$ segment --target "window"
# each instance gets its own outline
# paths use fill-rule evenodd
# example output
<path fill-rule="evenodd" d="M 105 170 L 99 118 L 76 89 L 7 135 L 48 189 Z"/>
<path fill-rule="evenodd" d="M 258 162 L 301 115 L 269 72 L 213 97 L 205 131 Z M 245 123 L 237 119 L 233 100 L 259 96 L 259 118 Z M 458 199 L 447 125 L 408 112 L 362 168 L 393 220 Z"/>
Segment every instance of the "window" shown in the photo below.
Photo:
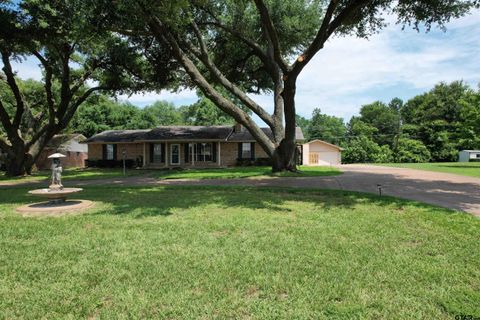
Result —
<path fill-rule="evenodd" d="M 212 161 L 212 143 L 199 143 L 195 144 L 195 161 L 199 162 Z"/>
<path fill-rule="evenodd" d="M 171 147 L 171 164 L 176 164 L 176 165 L 180 164 L 180 145 L 178 144 L 172 144 Z"/>
<path fill-rule="evenodd" d="M 476 158 L 480 158 L 480 153 L 477 153 L 476 156 Z"/>
<path fill-rule="evenodd" d="M 162 144 L 154 144 L 153 147 L 153 161 L 154 163 L 158 163 L 162 162 L 163 157 L 162 156 Z"/>
<path fill-rule="evenodd" d="M 106 147 L 106 160 L 114 160 L 114 145 L 112 144 L 107 144 Z"/>
<path fill-rule="evenodd" d="M 251 143 L 242 143 L 242 159 L 250 159 L 251 157 Z"/>

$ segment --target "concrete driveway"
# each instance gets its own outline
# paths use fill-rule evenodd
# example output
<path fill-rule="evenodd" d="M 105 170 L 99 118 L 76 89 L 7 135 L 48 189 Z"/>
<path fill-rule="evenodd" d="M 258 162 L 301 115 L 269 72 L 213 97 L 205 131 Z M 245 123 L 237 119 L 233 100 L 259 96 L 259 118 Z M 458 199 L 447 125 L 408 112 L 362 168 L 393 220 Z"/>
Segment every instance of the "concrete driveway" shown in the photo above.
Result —
<path fill-rule="evenodd" d="M 480 217 L 480 179 L 451 174 L 433 172 L 410 169 L 375 166 L 371 165 L 342 165 L 337 167 L 345 173 L 338 176 L 322 177 L 288 178 L 236 179 L 188 180 L 160 180 L 155 184 L 166 185 L 238 185 L 261 186 L 301 187 L 314 188 L 335 189 L 366 192 L 378 194 L 378 183 L 382 186 L 383 194 L 401 198 L 415 200 L 448 208 L 468 212 Z"/>

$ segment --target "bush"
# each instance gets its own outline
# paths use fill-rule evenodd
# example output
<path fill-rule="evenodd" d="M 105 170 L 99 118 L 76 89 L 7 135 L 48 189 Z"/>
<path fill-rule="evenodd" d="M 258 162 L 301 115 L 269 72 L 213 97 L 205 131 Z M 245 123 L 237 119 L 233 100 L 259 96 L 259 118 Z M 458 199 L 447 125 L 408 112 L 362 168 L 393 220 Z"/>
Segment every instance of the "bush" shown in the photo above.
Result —
<path fill-rule="evenodd" d="M 395 157 L 396 162 L 405 163 L 418 163 L 429 162 L 431 159 L 431 155 L 429 151 L 425 145 L 421 141 L 412 139 L 402 138 L 398 142 L 397 149 Z"/>
<path fill-rule="evenodd" d="M 88 160 L 90 159 L 86 160 L 86 166 L 88 167 L 109 168 L 119 168 L 123 167 L 123 160 L 102 160 L 104 159 L 96 160 Z M 136 167 L 137 161 L 132 159 L 126 159 L 125 162 L 125 166 L 128 168 L 132 168 Z"/>
<path fill-rule="evenodd" d="M 237 159 L 236 164 L 238 166 L 271 166 L 272 164 L 272 160 L 269 158 L 258 158 L 254 160 L 248 159 Z"/>
<path fill-rule="evenodd" d="M 345 147 L 342 157 L 342 163 L 384 163 L 393 161 L 393 154 L 388 145 L 379 146 L 379 145 L 369 138 L 364 136 L 362 136 L 351 139 Z"/>

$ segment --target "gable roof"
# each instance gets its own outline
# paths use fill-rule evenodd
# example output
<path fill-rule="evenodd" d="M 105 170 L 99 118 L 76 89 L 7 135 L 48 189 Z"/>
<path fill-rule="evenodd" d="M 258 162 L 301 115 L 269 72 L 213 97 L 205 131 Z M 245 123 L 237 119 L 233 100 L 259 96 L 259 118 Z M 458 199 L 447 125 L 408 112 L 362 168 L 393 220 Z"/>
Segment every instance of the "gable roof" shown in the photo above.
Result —
<path fill-rule="evenodd" d="M 344 148 L 338 146 L 327 142 L 322 140 L 316 139 L 311 141 L 310 141 L 304 144 L 309 144 L 315 142 L 319 142 L 327 145 L 337 149 L 341 151 L 345 150 L 344 149 Z"/>
<path fill-rule="evenodd" d="M 235 132 L 232 126 L 161 126 L 153 129 L 137 130 L 108 130 L 95 135 L 84 141 L 84 143 L 123 143 L 140 142 L 163 141 L 191 141 L 195 140 L 212 141 L 246 142 L 255 140 L 248 130 L 244 129 L 240 132 Z M 296 133 L 297 140 L 304 140 L 303 134 L 300 128 L 297 128 Z M 261 128 L 271 139 L 273 136 L 270 128 Z"/>
<path fill-rule="evenodd" d="M 86 137 L 81 134 L 60 134 L 53 136 L 48 142 L 46 146 L 46 148 L 51 148 L 55 149 L 60 148 L 66 145 L 71 141 L 73 140 L 79 142 L 86 140 Z"/>

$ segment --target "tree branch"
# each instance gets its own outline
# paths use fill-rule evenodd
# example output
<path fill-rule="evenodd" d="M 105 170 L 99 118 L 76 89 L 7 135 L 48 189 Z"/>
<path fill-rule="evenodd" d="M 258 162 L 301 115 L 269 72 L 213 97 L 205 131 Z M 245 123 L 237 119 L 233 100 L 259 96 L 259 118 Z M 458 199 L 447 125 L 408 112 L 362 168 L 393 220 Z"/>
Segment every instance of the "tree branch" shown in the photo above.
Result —
<path fill-rule="evenodd" d="M 48 62 L 38 51 L 32 50 L 32 54 L 34 54 L 44 67 L 45 73 L 45 82 L 44 86 L 46 94 L 47 100 L 47 104 L 49 115 L 49 122 L 54 123 L 55 121 L 55 103 L 53 94 L 52 89 L 52 81 L 53 73 L 51 65 Z"/>
<path fill-rule="evenodd" d="M 72 96 L 70 89 L 70 69 L 69 64 L 71 53 L 71 48 L 69 44 L 63 44 L 63 47 L 60 53 L 62 70 L 61 71 L 62 76 L 61 81 L 61 88 L 60 101 L 56 116 L 58 119 L 62 118 L 66 111 L 68 107 L 69 102 Z"/>
<path fill-rule="evenodd" d="M 269 126 L 273 126 L 273 120 L 271 116 L 260 106 L 235 85 L 227 79 L 219 69 L 214 64 L 209 57 L 208 50 L 203 39 L 202 35 L 195 22 L 191 23 L 200 46 L 200 52 L 194 48 L 190 43 L 186 44 L 190 47 L 189 48 L 205 66 L 209 69 L 212 74 L 220 83 L 223 86 L 230 92 L 240 99 L 242 103 L 256 114 Z"/>
<path fill-rule="evenodd" d="M 11 146 L 2 138 L 0 136 L 0 150 L 3 150 L 5 152 L 10 153 Z"/>
<path fill-rule="evenodd" d="M 61 119 L 60 124 L 62 128 L 66 127 L 78 108 L 91 94 L 97 91 L 104 90 L 108 90 L 112 89 L 106 86 L 96 86 L 98 87 L 94 87 L 90 88 L 86 91 L 74 102 L 73 103 L 66 113 L 64 117 Z"/>
<path fill-rule="evenodd" d="M 24 111 L 25 105 L 24 101 L 18 86 L 16 82 L 14 73 L 11 66 L 9 58 L 10 54 L 6 49 L 1 51 L 3 66 L 4 64 L 3 70 L 7 78 L 7 82 L 15 98 L 16 102 L 16 110 L 12 125 L 14 128 L 18 128 L 20 124 L 22 116 Z"/>
<path fill-rule="evenodd" d="M 211 22 L 203 22 L 199 25 L 211 25 L 219 28 L 232 35 L 241 41 L 251 49 L 255 54 L 264 64 L 268 66 L 271 62 L 268 56 L 258 43 L 252 40 L 247 38 L 240 32 L 217 21 Z"/>
<path fill-rule="evenodd" d="M 142 8 L 146 19 L 152 33 L 159 42 L 166 43 L 170 48 L 172 54 L 175 58 L 183 67 L 194 83 L 200 88 L 207 98 L 211 100 L 222 110 L 234 118 L 235 120 L 244 125 L 264 149 L 269 156 L 273 156 L 275 148 L 274 144 L 270 139 L 259 127 L 248 114 L 233 103 L 225 98 L 214 89 L 203 76 L 179 45 L 175 38 L 157 17 L 152 16 L 151 13 Z"/>
<path fill-rule="evenodd" d="M 280 43 L 277 32 L 267 8 L 263 0 L 254 0 L 256 6 L 261 18 L 262 24 L 264 27 L 267 35 L 271 41 L 273 48 L 273 55 L 276 62 L 280 67 L 284 73 L 288 72 L 289 68 L 287 64 L 283 59 L 281 53 Z"/>
<path fill-rule="evenodd" d="M 0 100 L 0 120 L 2 124 L 6 131 L 7 135 L 11 137 L 13 135 L 15 135 L 15 131 L 16 131 L 12 125 L 10 118 L 4 107 L 3 103 Z"/>
<path fill-rule="evenodd" d="M 289 72 L 288 77 L 297 77 L 303 69 L 319 50 L 323 48 L 324 44 L 328 39 L 341 25 L 348 18 L 359 9 L 368 4 L 372 0 L 353 0 L 332 20 L 333 15 L 337 8 L 339 0 L 331 0 L 328 6 L 320 28 L 316 36 L 310 45 L 299 58 L 295 61 L 291 67 L 291 72 Z"/>

